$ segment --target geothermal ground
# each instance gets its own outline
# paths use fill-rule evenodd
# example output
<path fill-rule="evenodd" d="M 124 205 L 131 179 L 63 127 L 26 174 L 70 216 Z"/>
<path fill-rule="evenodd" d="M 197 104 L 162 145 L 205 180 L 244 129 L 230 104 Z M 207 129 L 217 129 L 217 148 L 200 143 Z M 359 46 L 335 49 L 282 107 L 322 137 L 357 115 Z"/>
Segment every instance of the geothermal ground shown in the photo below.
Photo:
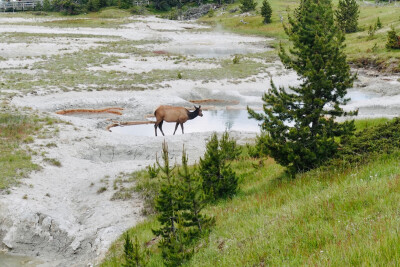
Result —
<path fill-rule="evenodd" d="M 187 133 L 182 135 L 180 129 L 174 137 L 170 130 L 165 131 L 167 136 L 153 137 L 153 125 L 148 124 L 150 134 L 146 136 L 130 131 L 107 130 L 107 126 L 121 122 L 154 120 L 151 116 L 158 105 L 175 105 L 190 108 L 201 103 L 203 110 L 223 111 L 227 114 L 225 124 L 231 135 L 241 143 L 252 142 L 257 133 L 253 128 L 248 131 L 237 131 L 232 125 L 239 122 L 230 110 L 244 110 L 248 105 L 258 110 L 262 108 L 261 96 L 270 86 L 271 78 L 277 86 L 298 85 L 299 81 L 294 73 L 284 69 L 268 45 L 271 40 L 258 37 L 240 36 L 191 22 L 168 21 L 152 17 L 132 17 L 125 23 L 108 29 L 106 24 L 100 27 L 57 26 L 61 18 L 19 18 L 0 15 L 0 69 L 1 99 L 6 105 L 44 116 L 55 117 L 61 121 L 47 138 L 37 138 L 28 148 L 39 153 L 32 159 L 43 168 L 33 173 L 18 186 L 0 194 L 0 247 L 6 252 L 30 257 L 13 257 L 14 261 L 23 262 L 27 266 L 80 266 L 99 263 L 112 242 L 125 230 L 143 219 L 140 195 L 134 195 L 128 200 L 111 200 L 115 192 L 113 182 L 123 175 L 152 165 L 164 139 L 168 144 L 172 159 L 179 162 L 183 145 L 187 151 L 191 162 L 197 161 L 204 152 L 206 140 L 215 129 L 212 123 L 201 122 L 202 118 L 196 118 L 198 130 L 190 130 L 190 124 L 185 124 Z M 400 114 L 400 77 L 379 74 L 372 70 L 352 70 L 358 73 L 358 78 L 349 94 L 352 99 L 345 108 L 350 110 L 359 109 L 359 117 L 394 117 Z M 110 113 L 72 113 L 60 116 L 57 111 L 75 109 L 103 109 L 112 107 L 121 108 L 121 115 Z M 59 167 L 44 160 L 44 156 L 60 162 Z M 236 54 L 240 61 L 235 65 L 232 60 Z M 0 253 L 0 259 L 13 259 Z"/>

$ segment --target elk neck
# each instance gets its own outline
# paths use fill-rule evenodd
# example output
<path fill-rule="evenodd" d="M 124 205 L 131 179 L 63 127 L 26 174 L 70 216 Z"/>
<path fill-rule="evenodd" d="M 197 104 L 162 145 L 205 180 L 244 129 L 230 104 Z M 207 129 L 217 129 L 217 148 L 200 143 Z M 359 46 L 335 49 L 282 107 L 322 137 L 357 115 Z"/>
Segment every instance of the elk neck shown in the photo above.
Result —
<path fill-rule="evenodd" d="M 188 110 L 187 109 L 188 119 L 191 120 L 197 117 L 199 113 L 199 109 L 194 110 L 196 111 L 191 112 Z"/>

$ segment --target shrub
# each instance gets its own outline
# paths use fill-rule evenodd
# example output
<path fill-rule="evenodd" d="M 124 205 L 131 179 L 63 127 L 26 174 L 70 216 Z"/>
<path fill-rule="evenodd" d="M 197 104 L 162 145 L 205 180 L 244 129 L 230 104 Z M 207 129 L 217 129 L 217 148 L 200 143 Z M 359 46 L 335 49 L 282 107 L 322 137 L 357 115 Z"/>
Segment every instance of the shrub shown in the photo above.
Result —
<path fill-rule="evenodd" d="M 396 35 L 398 34 L 397 33 L 394 27 L 392 26 L 390 31 L 388 32 L 387 39 L 386 48 L 389 49 L 400 49 L 400 37 Z"/>
<path fill-rule="evenodd" d="M 128 9 L 132 7 L 133 3 L 133 1 L 129 0 L 118 0 L 118 7 L 122 9 Z"/>
<path fill-rule="evenodd" d="M 136 15 L 142 15 L 146 13 L 146 8 L 142 6 L 134 6 L 130 8 L 129 11 L 131 14 Z"/>
<path fill-rule="evenodd" d="M 344 162 L 354 163 L 357 162 L 361 162 L 371 157 L 371 155 L 378 154 L 390 154 L 400 149 L 400 117 L 393 120 L 373 127 L 366 128 L 366 129 L 357 133 L 353 137 L 344 138 L 341 142 L 341 147 L 336 157 Z"/>
<path fill-rule="evenodd" d="M 236 55 L 235 55 L 232 61 L 234 65 L 235 64 L 239 64 L 240 60 L 240 56 Z"/>
<path fill-rule="evenodd" d="M 241 5 L 240 6 L 241 11 L 242 13 L 251 11 L 255 10 L 257 3 L 253 0 L 240 0 Z"/>
<path fill-rule="evenodd" d="M 263 135 L 257 136 L 256 140 L 256 144 L 253 146 L 247 144 L 247 151 L 249 156 L 253 158 L 260 158 L 264 156 L 268 156 L 269 154 L 267 146 L 267 142 L 268 136 L 265 134 L 261 134 Z"/>
<path fill-rule="evenodd" d="M 208 11 L 207 15 L 209 18 L 213 17 L 215 13 L 214 9 L 212 8 Z"/>
<path fill-rule="evenodd" d="M 168 19 L 173 20 L 178 20 L 179 16 L 179 12 L 177 8 L 173 7 L 175 8 L 172 8 L 170 12 L 169 11 Z"/>
<path fill-rule="evenodd" d="M 43 0 L 43 11 L 50 11 L 52 10 L 50 2 L 50 0 Z"/>
<path fill-rule="evenodd" d="M 261 14 L 264 19 L 264 23 L 269 24 L 267 23 L 271 23 L 272 9 L 270 4 L 268 0 L 264 0 L 262 4 L 261 10 Z"/>

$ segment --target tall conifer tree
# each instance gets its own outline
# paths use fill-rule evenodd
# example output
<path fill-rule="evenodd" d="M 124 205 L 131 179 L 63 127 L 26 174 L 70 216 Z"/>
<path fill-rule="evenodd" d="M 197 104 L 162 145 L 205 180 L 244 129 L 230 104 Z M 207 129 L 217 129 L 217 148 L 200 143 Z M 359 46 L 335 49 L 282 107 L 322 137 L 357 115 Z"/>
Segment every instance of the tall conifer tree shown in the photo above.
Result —
<path fill-rule="evenodd" d="M 259 114 L 248 108 L 251 117 L 264 122 L 261 126 L 268 136 L 264 140 L 268 153 L 280 164 L 287 167 L 290 174 L 308 170 L 319 165 L 337 152 L 338 145 L 335 138 L 354 134 L 354 121 L 347 121 L 341 124 L 335 121 L 337 116 L 355 115 L 356 112 L 345 113 L 341 106 L 349 100 L 345 98 L 348 88 L 352 86 L 355 77 L 350 74 L 350 69 L 343 52 L 344 46 L 344 35 L 336 26 L 330 0 L 302 0 L 293 16 L 289 18 L 289 26 L 284 28 L 294 46 L 289 53 L 281 46 L 279 55 L 285 67 L 296 71 L 301 82 L 299 87 L 289 87 L 290 91 L 277 87 L 271 81 L 272 89 L 263 96 L 265 114 Z"/>

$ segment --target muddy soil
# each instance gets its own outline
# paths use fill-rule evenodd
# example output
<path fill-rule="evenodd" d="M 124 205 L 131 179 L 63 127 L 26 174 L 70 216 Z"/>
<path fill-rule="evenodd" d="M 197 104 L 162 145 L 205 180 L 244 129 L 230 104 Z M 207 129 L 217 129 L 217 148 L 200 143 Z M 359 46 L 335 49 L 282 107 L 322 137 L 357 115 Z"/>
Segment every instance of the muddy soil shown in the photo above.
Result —
<path fill-rule="evenodd" d="M 279 62 L 271 62 L 255 57 L 249 59 L 266 65 L 259 73 L 238 80 L 191 80 L 179 79 L 159 82 L 156 87 L 149 85 L 143 86 L 143 91 L 126 90 L 118 91 L 112 90 L 52 91 L 42 88 L 27 94 L 11 90 L 2 93 L 13 94 L 9 105 L 32 108 L 33 112 L 58 118 L 69 123 L 59 125 L 59 132 L 51 138 L 37 140 L 29 147 L 61 162 L 60 168 L 44 162 L 41 156 L 35 156 L 33 160 L 43 166 L 42 170 L 33 173 L 17 187 L 11 188 L 10 194 L 0 193 L 0 239 L 2 250 L 38 258 L 43 266 L 81 266 L 99 263 L 110 245 L 122 232 L 144 219 L 141 214 L 142 202 L 138 194 L 128 201 L 110 201 L 113 192 L 112 183 L 121 172 L 127 173 L 144 168 L 155 161 L 155 154 L 161 150 L 161 143 L 168 142 L 171 158 L 179 162 L 183 145 L 188 153 L 190 162 L 197 161 L 204 152 L 206 142 L 213 130 L 164 137 L 138 136 L 107 131 L 106 127 L 113 121 L 145 120 L 160 105 L 177 105 L 191 108 L 193 99 L 207 109 L 245 109 L 248 105 L 256 109 L 262 108 L 261 96 L 269 87 L 271 76 L 277 87 L 300 84 L 295 73 L 285 70 Z M 116 29 L 98 28 L 59 28 L 31 25 L 1 25 L 0 32 L 83 34 L 97 36 L 109 36 L 125 40 L 149 40 L 155 43 L 139 46 L 146 49 L 181 53 L 185 56 L 203 58 L 231 57 L 235 54 L 257 53 L 268 49 L 268 39 L 257 37 L 246 37 L 209 29 L 205 26 L 190 22 L 165 21 L 154 17 L 134 17 L 130 23 Z M 361 117 L 397 116 L 400 110 L 400 84 L 397 76 L 380 76 L 375 73 L 358 70 L 359 77 L 349 95 L 354 98 L 345 109 L 359 109 Z M 51 41 L 52 50 L 37 44 L 29 47 L 37 56 L 30 59 L 18 58 L 10 52 L 0 64 L 0 70 L 10 69 L 23 74 L 26 65 L 43 59 L 38 56 L 48 53 L 61 54 L 88 49 L 94 46 L 93 39 L 79 38 L 78 42 L 71 42 L 63 39 Z M 213 72 L 218 63 L 195 63 L 188 65 L 177 63 L 178 67 L 169 63 L 165 65 L 157 58 L 149 58 L 145 61 L 140 57 L 131 56 L 117 63 L 98 66 L 92 70 L 120 71 L 130 73 L 139 73 L 161 68 L 208 69 Z M 56 111 L 70 109 L 101 109 L 111 107 L 124 108 L 122 115 L 112 114 L 78 114 L 58 115 Z M 232 131 L 231 135 L 241 144 L 255 140 L 256 132 Z M 9 44 L 0 42 L 0 49 L 6 50 L 10 48 Z M 105 185 L 105 179 L 107 183 L 105 192 L 99 193 L 99 189 Z M 16 60 L 31 60 L 20 64 Z M 0 18 L 0 24 L 6 20 Z"/>

